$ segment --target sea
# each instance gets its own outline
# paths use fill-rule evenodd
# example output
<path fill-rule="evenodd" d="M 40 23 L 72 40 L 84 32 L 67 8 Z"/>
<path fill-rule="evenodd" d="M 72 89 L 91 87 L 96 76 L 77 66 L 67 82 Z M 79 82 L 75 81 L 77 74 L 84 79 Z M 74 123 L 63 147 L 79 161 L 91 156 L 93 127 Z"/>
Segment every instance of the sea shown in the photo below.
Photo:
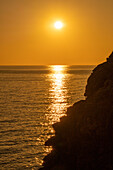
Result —
<path fill-rule="evenodd" d="M 42 167 L 43 159 L 52 149 L 52 147 L 46 147 L 44 144 L 50 137 L 56 135 L 52 126 L 55 122 L 59 122 L 62 116 L 66 116 L 66 112 L 67 108 L 76 102 L 80 100 L 85 99 L 84 95 L 86 83 L 88 78 L 92 71 L 94 67 L 93 65 L 74 65 L 70 66 L 66 65 L 50 65 L 46 66 L 0 66 L 0 170 L 22 170 L 26 169 L 33 170 L 37 170 Z"/>

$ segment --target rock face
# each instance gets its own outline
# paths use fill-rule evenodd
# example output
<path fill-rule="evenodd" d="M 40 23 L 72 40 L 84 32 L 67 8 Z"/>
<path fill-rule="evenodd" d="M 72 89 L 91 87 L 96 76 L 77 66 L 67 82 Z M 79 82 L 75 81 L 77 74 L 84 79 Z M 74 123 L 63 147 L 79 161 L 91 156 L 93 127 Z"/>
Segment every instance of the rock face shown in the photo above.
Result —
<path fill-rule="evenodd" d="M 109 58 L 107 58 L 107 61 L 102 64 L 98 65 L 93 71 L 88 80 L 85 93 L 86 100 L 82 100 L 76 103 L 72 106 L 68 108 L 66 112 L 67 116 L 61 118 L 61 121 L 53 125 L 53 127 L 55 130 L 55 136 L 49 139 L 46 143 L 46 145 L 54 147 L 53 148 L 52 152 L 45 157 L 42 170 L 113 170 L 113 51 Z"/>

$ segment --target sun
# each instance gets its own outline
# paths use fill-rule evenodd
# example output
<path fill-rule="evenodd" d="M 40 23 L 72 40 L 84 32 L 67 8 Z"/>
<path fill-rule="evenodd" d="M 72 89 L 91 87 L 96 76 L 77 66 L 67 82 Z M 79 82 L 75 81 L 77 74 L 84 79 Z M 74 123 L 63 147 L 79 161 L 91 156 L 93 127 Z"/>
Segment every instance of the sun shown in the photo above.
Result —
<path fill-rule="evenodd" d="M 54 27 L 57 29 L 62 29 L 63 25 L 64 24 L 60 21 L 56 21 L 54 24 Z"/>

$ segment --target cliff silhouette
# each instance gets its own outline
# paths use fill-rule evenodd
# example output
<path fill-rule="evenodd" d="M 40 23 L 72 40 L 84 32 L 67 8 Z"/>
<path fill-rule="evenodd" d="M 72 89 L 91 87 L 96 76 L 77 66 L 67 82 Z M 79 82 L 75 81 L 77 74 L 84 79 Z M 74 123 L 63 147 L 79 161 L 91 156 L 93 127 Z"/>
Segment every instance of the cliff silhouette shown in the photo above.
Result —
<path fill-rule="evenodd" d="M 107 61 L 97 66 L 93 71 L 88 79 L 85 92 L 86 99 L 81 101 L 77 102 L 72 106 L 68 108 L 66 114 L 68 115 L 61 118 L 60 122 L 54 124 L 53 127 L 55 131 L 55 136 L 50 138 L 45 144 L 45 145 L 54 147 L 53 148 L 52 152 L 45 157 L 43 165 L 44 167 L 39 170 L 113 170 L 113 51 L 107 60 Z"/>

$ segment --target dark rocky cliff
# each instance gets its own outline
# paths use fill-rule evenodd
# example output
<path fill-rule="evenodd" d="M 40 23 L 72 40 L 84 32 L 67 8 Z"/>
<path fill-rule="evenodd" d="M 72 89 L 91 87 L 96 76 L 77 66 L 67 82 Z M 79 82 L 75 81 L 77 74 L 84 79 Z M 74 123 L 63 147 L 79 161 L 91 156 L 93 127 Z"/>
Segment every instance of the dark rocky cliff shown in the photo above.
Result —
<path fill-rule="evenodd" d="M 113 170 L 113 52 L 108 59 L 107 57 L 107 61 L 97 66 L 93 71 L 88 80 L 85 93 L 86 99 L 78 102 L 73 105 L 67 109 L 67 116 L 61 118 L 61 121 L 53 125 L 53 127 L 55 130 L 55 136 L 49 139 L 45 144 L 53 147 L 52 152 L 45 157 L 42 170 L 101 170 Z"/>

